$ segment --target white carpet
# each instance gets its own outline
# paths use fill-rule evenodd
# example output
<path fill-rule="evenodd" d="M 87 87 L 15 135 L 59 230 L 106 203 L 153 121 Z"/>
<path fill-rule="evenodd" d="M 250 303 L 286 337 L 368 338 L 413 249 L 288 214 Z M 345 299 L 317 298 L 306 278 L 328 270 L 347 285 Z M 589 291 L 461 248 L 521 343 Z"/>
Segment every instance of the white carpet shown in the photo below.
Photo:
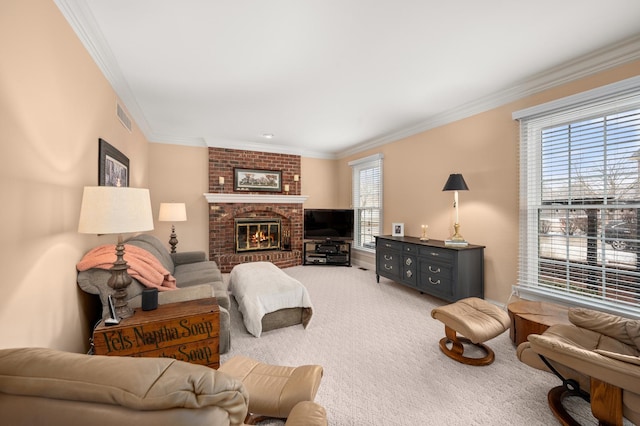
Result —
<path fill-rule="evenodd" d="M 324 374 L 316 399 L 327 411 L 329 424 L 333 426 L 368 425 L 558 425 L 547 404 L 547 391 L 560 383 L 553 375 L 529 367 L 518 360 L 508 331 L 487 343 L 496 353 L 496 361 L 489 366 L 477 367 L 463 365 L 448 358 L 439 350 L 438 342 L 444 335 L 444 325 L 429 315 L 433 307 L 447 303 L 382 278 L 377 284 L 374 271 L 364 271 L 356 267 L 299 266 L 283 270 L 307 287 L 314 307 L 314 319 L 306 330 L 301 325 L 265 332 L 259 339 L 247 333 L 233 297 L 231 311 L 231 351 L 221 356 L 221 363 L 237 354 L 244 354 L 266 363 L 286 365 L 318 364 L 324 366 Z M 584 425 L 596 424 L 587 404 L 577 398 L 573 398 L 578 420 Z M 280 421 L 268 421 L 262 425 L 282 425 Z"/>

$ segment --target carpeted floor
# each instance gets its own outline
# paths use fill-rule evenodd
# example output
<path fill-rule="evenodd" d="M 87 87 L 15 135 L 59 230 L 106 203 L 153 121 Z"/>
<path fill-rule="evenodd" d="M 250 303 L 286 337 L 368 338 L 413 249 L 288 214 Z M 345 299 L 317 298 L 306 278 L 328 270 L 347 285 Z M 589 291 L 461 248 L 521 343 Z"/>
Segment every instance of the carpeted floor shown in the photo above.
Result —
<path fill-rule="evenodd" d="M 267 363 L 285 365 L 318 364 L 324 366 L 324 375 L 315 400 L 327 409 L 329 424 L 333 426 L 367 425 L 558 425 L 547 404 L 547 391 L 560 383 L 553 375 L 533 369 L 517 360 L 515 348 L 506 332 L 487 343 L 496 352 L 496 360 L 491 366 L 477 367 L 463 365 L 448 358 L 439 351 L 438 342 L 444 335 L 444 325 L 430 316 L 431 308 L 447 303 L 382 278 L 376 283 L 375 273 L 354 267 L 298 266 L 283 270 L 307 287 L 314 305 L 314 315 L 308 329 L 297 326 L 265 332 L 259 339 L 246 332 L 233 297 L 231 313 L 231 351 L 221 356 L 221 363 L 237 354 L 244 354 Z M 583 425 L 597 424 L 585 402 L 575 398 L 573 411 Z M 268 421 L 262 425 L 282 425 L 280 421 Z"/>

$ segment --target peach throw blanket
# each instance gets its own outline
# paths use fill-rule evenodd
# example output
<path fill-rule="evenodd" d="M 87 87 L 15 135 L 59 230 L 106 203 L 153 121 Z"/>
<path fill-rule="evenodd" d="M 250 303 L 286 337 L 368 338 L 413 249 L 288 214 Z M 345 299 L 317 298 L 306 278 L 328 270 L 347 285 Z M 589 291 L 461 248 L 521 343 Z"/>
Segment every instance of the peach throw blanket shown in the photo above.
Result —
<path fill-rule="evenodd" d="M 173 290 L 177 289 L 175 279 L 165 267 L 149 252 L 136 246 L 125 244 L 124 260 L 128 263 L 128 271 L 129 275 L 147 287 L 157 288 L 160 291 Z M 86 254 L 76 266 L 79 271 L 83 271 L 93 268 L 97 268 L 109 270 L 113 265 L 116 260 L 116 245 L 102 245 L 93 249 Z"/>

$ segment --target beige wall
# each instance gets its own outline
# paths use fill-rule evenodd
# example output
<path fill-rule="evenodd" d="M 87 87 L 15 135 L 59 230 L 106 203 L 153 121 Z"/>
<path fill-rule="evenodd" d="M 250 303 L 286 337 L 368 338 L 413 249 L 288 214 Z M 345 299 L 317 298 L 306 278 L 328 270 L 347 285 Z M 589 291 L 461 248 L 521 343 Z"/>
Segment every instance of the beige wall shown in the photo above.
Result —
<path fill-rule="evenodd" d="M 344 184 L 344 180 L 340 179 L 337 160 L 331 160 L 301 157 L 301 194 L 310 196 L 304 204 L 304 208 L 348 208 L 348 206 L 340 205 L 337 188 Z"/>
<path fill-rule="evenodd" d="M 191 147 L 152 143 L 149 146 L 149 162 L 152 166 L 149 175 L 149 186 L 151 190 L 151 201 L 154 214 L 155 228 L 151 233 L 156 236 L 169 247 L 168 241 L 171 233 L 171 223 L 157 221 L 160 202 L 185 202 L 187 211 L 187 221 L 175 223 L 176 234 L 179 241 L 177 247 L 178 251 L 200 250 L 208 253 L 208 204 L 203 194 L 208 192 L 208 149 L 204 147 Z"/>
<path fill-rule="evenodd" d="M 428 225 L 429 238 L 443 240 L 452 236 L 454 220 L 453 193 L 441 191 L 450 173 L 462 173 L 470 189 L 459 193 L 461 234 L 471 243 L 485 246 L 485 297 L 503 303 L 509 298 L 511 284 L 515 283 L 516 258 L 511 255 L 516 252 L 518 215 L 517 204 L 517 125 L 504 110 L 494 110 L 422 133 L 343 160 L 343 168 L 349 170 L 348 161 L 377 152 L 384 153 L 383 183 L 384 187 L 383 233 L 391 235 L 391 222 L 405 223 L 405 235 L 420 237 L 422 224 Z"/>
<path fill-rule="evenodd" d="M 180 250 L 207 250 L 207 206 L 202 194 L 207 191 L 207 149 L 148 143 L 136 127 L 130 134 L 115 117 L 116 95 L 51 0 L 5 0 L 0 3 L 0 131 L 0 157 L 5 161 L 0 172 L 2 241 L 0 252 L 3 279 L 0 283 L 0 347 L 43 346 L 81 352 L 88 348 L 90 299 L 77 287 L 75 264 L 87 250 L 97 245 L 116 242 L 113 236 L 80 235 L 76 231 L 83 186 L 97 184 L 98 138 L 103 137 L 131 159 L 131 186 L 150 187 L 155 218 L 161 201 L 187 202 L 189 221 L 176 224 Z M 453 219 L 452 194 L 440 191 L 450 172 L 462 172 L 471 190 L 460 194 L 461 233 L 473 243 L 486 245 L 486 297 L 505 303 L 516 280 L 518 204 L 517 189 L 517 125 L 511 118 L 512 111 L 640 74 L 639 61 L 514 103 L 341 160 L 302 159 L 301 183 L 302 193 L 310 196 L 306 207 L 349 207 L 351 203 L 351 173 L 347 161 L 377 152 L 384 152 L 385 232 L 389 234 L 391 222 L 404 222 L 406 235 L 418 235 L 421 224 L 429 224 L 432 238 L 444 239 L 450 235 Z M 156 222 L 154 234 L 167 241 L 171 224 Z"/>
<path fill-rule="evenodd" d="M 103 137 L 131 159 L 131 186 L 145 186 L 147 182 L 147 142 L 138 130 L 131 134 L 120 124 L 115 115 L 116 95 L 55 5 L 52 0 L 3 0 L 0 4 L 0 155 L 3 163 L 0 173 L 0 186 L 2 198 L 0 255 L 2 270 L 0 285 L 0 347 L 43 346 L 81 352 L 87 349 L 89 336 L 88 299 L 76 284 L 75 264 L 89 248 L 102 243 L 115 243 L 115 237 L 82 235 L 76 232 L 83 186 L 97 184 L 98 138 Z"/>
<path fill-rule="evenodd" d="M 518 123 L 510 118 L 513 111 L 545 102 L 640 74 L 640 61 L 632 64 L 547 91 L 480 114 L 340 160 L 342 175 L 347 177 L 349 169 L 348 161 L 378 152 L 384 153 L 384 234 L 391 234 L 391 222 L 405 223 L 405 235 L 420 236 L 422 224 L 429 225 L 429 237 L 442 240 L 452 236 L 454 219 L 453 194 L 442 189 L 450 173 L 462 173 L 470 190 L 459 192 L 461 234 L 471 243 L 485 246 L 485 298 L 505 304 L 511 293 L 511 286 L 516 283 L 518 246 Z"/>

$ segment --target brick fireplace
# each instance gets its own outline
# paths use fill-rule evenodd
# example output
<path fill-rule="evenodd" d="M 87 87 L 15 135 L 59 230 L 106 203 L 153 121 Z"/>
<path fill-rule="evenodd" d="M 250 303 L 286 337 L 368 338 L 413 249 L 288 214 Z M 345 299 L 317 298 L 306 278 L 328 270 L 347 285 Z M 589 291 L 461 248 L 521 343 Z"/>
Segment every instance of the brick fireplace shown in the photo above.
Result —
<path fill-rule="evenodd" d="M 259 261 L 269 261 L 282 268 L 302 264 L 303 220 L 303 204 L 307 197 L 300 195 L 300 182 L 294 180 L 294 176 L 300 176 L 300 157 L 295 155 L 268 153 L 220 148 L 209 148 L 209 193 L 205 194 L 209 204 L 209 247 L 210 259 L 217 262 L 222 272 L 229 272 L 236 264 Z M 279 221 L 280 227 L 280 248 L 265 250 L 252 250 L 238 251 L 236 237 L 236 221 L 247 222 Z M 233 168 L 245 168 L 263 170 L 282 170 L 282 186 L 289 185 L 289 193 L 233 192 Z M 225 185 L 220 184 L 220 177 L 224 178 Z"/>

